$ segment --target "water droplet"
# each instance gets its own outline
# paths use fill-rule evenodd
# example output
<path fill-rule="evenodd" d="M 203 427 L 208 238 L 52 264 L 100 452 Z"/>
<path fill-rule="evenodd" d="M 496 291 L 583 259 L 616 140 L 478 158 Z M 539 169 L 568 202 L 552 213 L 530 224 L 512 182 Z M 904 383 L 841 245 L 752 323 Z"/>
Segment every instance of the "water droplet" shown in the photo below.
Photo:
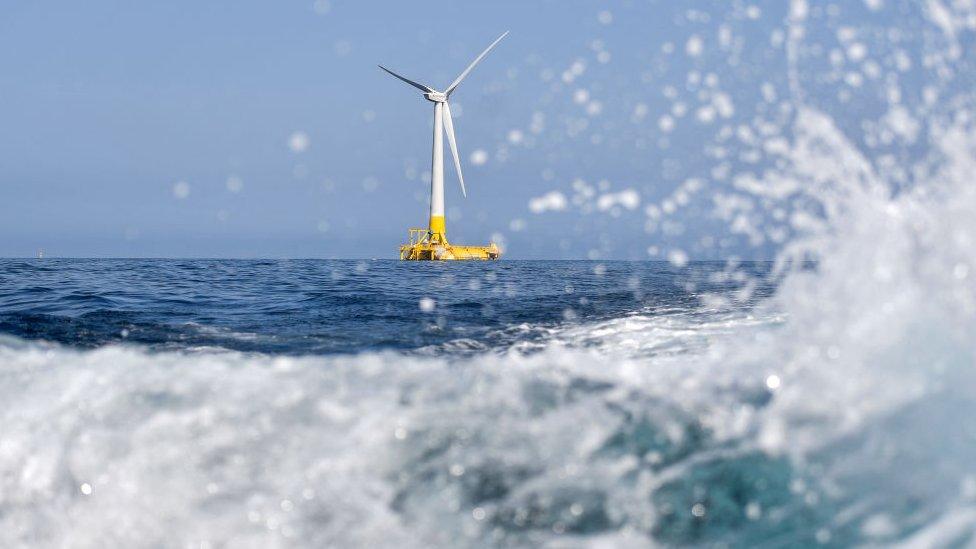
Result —
<path fill-rule="evenodd" d="M 331 10 L 331 4 L 329 0 L 315 0 L 312 7 L 314 12 L 319 15 L 324 15 L 328 14 Z"/>
<path fill-rule="evenodd" d="M 241 178 L 237 176 L 233 176 L 228 177 L 226 181 L 226 186 L 227 190 L 233 193 L 239 193 L 243 188 L 243 182 Z"/>
<path fill-rule="evenodd" d="M 292 133 L 288 141 L 289 148 L 295 153 L 301 153 L 308 149 L 309 143 L 309 137 L 303 132 L 297 131 Z"/>
<path fill-rule="evenodd" d="M 173 185 L 172 190 L 174 197 L 181 200 L 185 199 L 189 196 L 191 188 L 189 184 L 185 181 L 178 181 Z"/>
<path fill-rule="evenodd" d="M 745 512 L 746 517 L 750 520 L 758 520 L 761 516 L 762 512 L 759 504 L 755 502 L 751 502 L 746 505 Z"/>
<path fill-rule="evenodd" d="M 474 165 L 479 166 L 483 165 L 487 162 L 488 158 L 488 154 L 485 150 L 481 149 L 477 149 L 471 153 L 470 158 L 470 162 Z"/>

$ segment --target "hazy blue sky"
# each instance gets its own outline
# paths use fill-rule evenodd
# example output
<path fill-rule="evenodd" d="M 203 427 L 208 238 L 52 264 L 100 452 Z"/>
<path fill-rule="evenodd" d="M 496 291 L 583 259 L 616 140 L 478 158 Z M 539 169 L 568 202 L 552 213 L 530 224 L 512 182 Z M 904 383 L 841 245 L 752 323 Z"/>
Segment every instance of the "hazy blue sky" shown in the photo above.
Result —
<path fill-rule="evenodd" d="M 692 179 L 722 178 L 703 147 L 723 126 L 755 117 L 757 103 L 773 105 L 786 93 L 782 38 L 786 2 L 511 1 L 427 3 L 353 0 L 132 2 L 128 0 L 57 1 L 5 0 L 0 27 L 0 255 L 30 256 L 42 247 L 49 255 L 84 256 L 328 257 L 394 257 L 408 227 L 426 225 L 431 107 L 417 92 L 377 70 L 378 62 L 435 87 L 444 87 L 483 48 L 504 29 L 512 32 L 463 84 L 452 99 L 468 189 L 467 200 L 461 197 L 450 161 L 446 166 L 448 237 L 459 243 L 485 243 L 493 234 L 504 237 L 510 257 L 644 258 L 679 247 L 698 257 L 764 253 L 768 247 L 748 248 L 710 215 L 711 200 L 678 201 L 683 212 L 646 233 L 646 206 L 663 200 Z M 531 201 L 555 190 L 568 200 L 563 210 L 538 212 L 544 205 L 559 206 L 559 200 Z M 857 17 L 866 10 L 859 2 L 841 3 L 837 17 Z M 295 146 L 296 135 L 307 136 L 307 147 Z"/>

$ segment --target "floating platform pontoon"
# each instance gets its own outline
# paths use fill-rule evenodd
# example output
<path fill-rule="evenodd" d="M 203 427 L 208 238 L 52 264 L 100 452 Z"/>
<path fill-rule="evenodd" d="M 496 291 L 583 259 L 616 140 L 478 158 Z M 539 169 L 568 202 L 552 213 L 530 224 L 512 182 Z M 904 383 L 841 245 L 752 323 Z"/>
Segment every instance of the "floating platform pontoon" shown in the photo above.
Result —
<path fill-rule="evenodd" d="M 409 230 L 409 243 L 400 246 L 400 260 L 496 260 L 500 258 L 501 252 L 498 246 L 493 242 L 486 246 L 463 246 L 450 244 L 443 233 L 433 233 L 429 229 L 413 228 Z"/>

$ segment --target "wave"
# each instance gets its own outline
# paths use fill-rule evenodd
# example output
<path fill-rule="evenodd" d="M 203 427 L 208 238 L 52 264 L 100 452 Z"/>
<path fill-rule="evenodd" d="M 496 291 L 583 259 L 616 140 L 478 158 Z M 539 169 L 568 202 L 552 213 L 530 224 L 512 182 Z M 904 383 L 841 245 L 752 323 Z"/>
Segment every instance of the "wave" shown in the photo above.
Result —
<path fill-rule="evenodd" d="M 973 539 L 976 485 L 972 428 L 957 419 L 974 413 L 973 346 L 964 336 L 974 320 L 952 297 L 968 289 L 963 278 L 948 287 L 942 269 L 919 269 L 919 256 L 877 252 L 884 262 L 854 271 L 833 257 L 850 257 L 837 241 L 815 271 L 789 272 L 774 299 L 754 310 L 641 315 L 548 329 L 539 349 L 449 359 L 390 353 L 324 357 L 288 357 L 236 352 L 152 352 L 136 345 L 79 350 L 13 339 L 0 342 L 0 392 L 4 430 L 0 452 L 0 534 L 7 546 L 71 545 L 337 546 L 536 546 L 560 542 L 642 546 L 650 540 L 666 544 L 924 543 Z M 875 240 L 893 226 L 869 221 L 863 241 L 842 240 L 852 246 Z M 876 280 L 881 265 L 894 274 L 888 286 Z"/>

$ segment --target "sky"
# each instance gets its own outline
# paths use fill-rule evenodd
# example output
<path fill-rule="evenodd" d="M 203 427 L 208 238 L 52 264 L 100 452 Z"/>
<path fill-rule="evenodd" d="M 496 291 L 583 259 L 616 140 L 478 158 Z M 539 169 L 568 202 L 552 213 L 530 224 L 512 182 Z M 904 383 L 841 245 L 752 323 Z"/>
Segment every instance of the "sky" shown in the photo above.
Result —
<path fill-rule="evenodd" d="M 468 196 L 462 197 L 446 150 L 445 179 L 449 239 L 465 245 L 501 241 L 509 258 L 661 259 L 676 251 L 694 258 L 769 257 L 777 240 L 735 233 L 715 212 L 712 198 L 695 199 L 702 188 L 722 185 L 736 169 L 712 143 L 759 113 L 773 117 L 788 88 L 782 31 L 787 14 L 786 2 L 713 2 L 514 0 L 417 3 L 359 0 L 133 2 L 125 0 L 5 0 L 0 25 L 0 256 L 135 257 L 244 257 L 394 258 L 410 227 L 427 226 L 432 106 L 415 90 L 379 71 L 379 63 L 435 88 L 443 88 L 502 31 L 512 31 L 451 97 Z M 869 17 L 874 2 L 834 4 L 830 17 Z"/>

